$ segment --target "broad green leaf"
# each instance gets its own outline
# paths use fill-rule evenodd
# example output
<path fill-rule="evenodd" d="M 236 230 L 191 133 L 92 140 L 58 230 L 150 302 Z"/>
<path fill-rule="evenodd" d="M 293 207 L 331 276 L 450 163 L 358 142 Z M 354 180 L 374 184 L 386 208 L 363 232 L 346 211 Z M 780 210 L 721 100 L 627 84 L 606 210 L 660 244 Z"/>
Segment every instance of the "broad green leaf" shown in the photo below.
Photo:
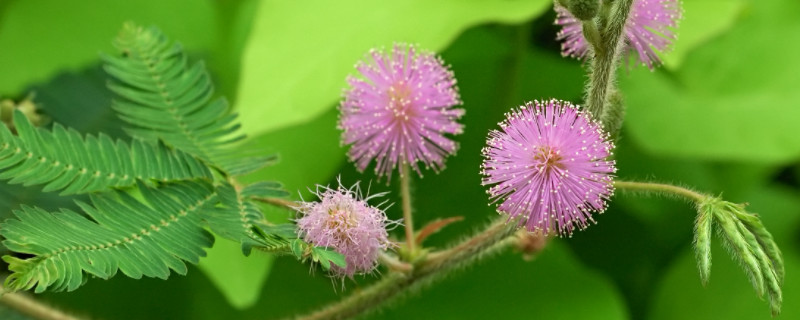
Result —
<path fill-rule="evenodd" d="M 315 184 L 324 184 L 336 175 L 336 171 L 345 160 L 345 149 L 340 146 L 340 131 L 336 129 L 336 124 L 338 113 L 335 109 L 331 109 L 318 117 L 307 123 L 286 128 L 249 139 L 241 148 L 247 150 L 260 150 L 266 153 L 279 153 L 281 158 L 279 163 L 243 177 L 241 181 L 253 183 L 266 180 L 280 181 L 289 193 L 291 198 L 299 200 L 299 194 L 307 199 L 312 196 L 308 188 L 314 189 Z M 271 220 L 271 222 L 281 222 L 284 220 Z"/>
<path fill-rule="evenodd" d="M 702 45 L 711 39 L 725 32 L 735 24 L 745 5 L 745 0 L 691 0 L 689 1 L 682 1 L 683 13 L 683 19 L 679 22 L 678 35 L 678 39 L 673 45 L 673 49 L 662 56 L 665 67 L 672 69 L 678 69 L 685 57 L 695 48 Z"/>
<path fill-rule="evenodd" d="M 193 0 L 165 1 L 156 0 L 132 1 L 85 0 L 77 1 L 43 0 L 25 0 L 10 2 L 0 14 L 0 64 L 3 68 L 3 75 L 0 79 L 0 93 L 17 93 L 26 86 L 46 79 L 65 69 L 74 69 L 83 67 L 98 59 L 98 52 L 112 50 L 110 42 L 123 22 L 132 20 L 145 25 L 157 24 L 168 33 L 181 41 L 190 49 L 209 48 L 216 40 L 216 23 L 211 1 Z"/>
<path fill-rule="evenodd" d="M 370 48 L 391 46 L 394 41 L 417 43 L 428 50 L 442 50 L 461 32 L 468 27 L 487 22 L 518 23 L 531 18 L 551 7 L 551 0 L 533 0 L 492 1 L 486 0 L 444 0 L 382 1 L 360 0 L 337 1 L 318 0 L 314 1 L 264 1 L 259 8 L 249 40 L 244 52 L 236 110 L 241 114 L 244 131 L 252 135 L 307 121 L 316 117 L 335 103 L 345 83 L 345 77 L 354 72 L 353 66 Z"/>
<path fill-rule="evenodd" d="M 751 4 L 743 18 L 728 32 L 694 51 L 685 60 L 680 69 L 671 74 L 664 70 L 654 73 L 638 68 L 629 75 L 621 75 L 621 86 L 627 102 L 627 117 L 625 122 L 631 137 L 647 151 L 660 156 L 667 155 L 715 160 L 757 161 L 768 163 L 781 163 L 800 157 L 800 135 L 796 134 L 797 124 L 800 120 L 800 90 L 796 89 L 800 80 L 800 59 L 800 41 L 782 41 L 778 39 L 794 39 L 800 32 L 800 3 L 786 0 L 781 1 L 758 1 Z"/>
<path fill-rule="evenodd" d="M 272 255 L 256 252 L 248 256 L 243 256 L 240 243 L 221 238 L 217 238 L 213 247 L 207 251 L 208 256 L 200 260 L 199 267 L 222 293 L 231 306 L 238 309 L 245 309 L 253 306 L 258 299 L 274 258 Z"/>

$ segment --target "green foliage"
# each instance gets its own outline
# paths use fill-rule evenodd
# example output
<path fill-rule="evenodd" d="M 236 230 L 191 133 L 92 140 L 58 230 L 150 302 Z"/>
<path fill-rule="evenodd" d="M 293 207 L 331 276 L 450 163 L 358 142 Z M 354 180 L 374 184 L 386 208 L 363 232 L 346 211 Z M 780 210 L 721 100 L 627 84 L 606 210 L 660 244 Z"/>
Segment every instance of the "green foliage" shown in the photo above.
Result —
<path fill-rule="evenodd" d="M 264 231 L 268 224 L 258 206 L 252 199 L 254 197 L 285 196 L 286 192 L 281 189 L 281 185 L 277 183 L 264 182 L 247 186 L 238 191 L 231 185 L 226 183 L 219 186 L 216 191 L 220 198 L 221 205 L 217 209 L 206 216 L 206 220 L 214 233 L 221 236 L 241 243 L 243 255 L 249 255 L 253 246 L 259 247 L 263 250 L 276 251 L 288 248 L 288 241 L 283 241 L 287 233 L 280 229 L 271 228 Z M 288 235 L 294 235 L 294 229 L 288 231 Z"/>
<path fill-rule="evenodd" d="M 796 134 L 797 123 L 800 118 L 800 93 L 793 84 L 799 83 L 800 60 L 794 58 L 800 55 L 800 41 L 780 41 L 794 38 L 800 31 L 800 3 L 793 1 L 749 1 L 742 15 L 728 32 L 708 41 L 707 45 L 698 48 L 685 58 L 678 69 L 673 71 L 661 70 L 655 73 L 640 68 L 631 71 L 629 76 L 621 77 L 620 86 L 626 97 L 628 115 L 625 121 L 630 138 L 654 155 L 721 161 L 745 161 L 778 164 L 794 161 L 800 156 L 800 135 Z M 782 43 L 779 49 L 775 48 L 776 43 Z"/>
<path fill-rule="evenodd" d="M 50 130 L 33 127 L 27 119 L 20 111 L 15 111 L 14 126 L 19 134 L 15 136 L 5 125 L 0 128 L 0 168 L 5 169 L 0 175 L 0 179 L 11 179 L 9 183 L 22 183 L 26 185 L 45 184 L 44 191 L 61 190 L 62 194 L 86 193 L 135 185 L 137 179 L 146 181 L 155 180 L 162 182 L 198 178 L 211 178 L 211 173 L 202 163 L 184 152 L 169 149 L 162 144 L 154 144 L 134 139 L 130 146 L 122 141 L 113 142 L 105 133 L 98 136 L 88 135 L 84 138 L 77 132 L 57 124 Z"/>
<path fill-rule="evenodd" d="M 714 214 L 713 210 L 714 208 L 708 204 L 704 204 L 698 207 L 698 214 L 695 221 L 694 240 L 695 252 L 698 268 L 703 285 L 707 285 L 710 276 L 711 260 L 711 238 Z"/>
<path fill-rule="evenodd" d="M 352 67 L 370 48 L 391 46 L 394 41 L 417 43 L 426 49 L 438 51 L 450 44 L 459 33 L 474 25 L 490 22 L 507 23 L 519 23 L 541 14 L 552 7 L 551 0 L 515 0 L 505 1 L 483 0 L 437 0 L 385 1 L 359 0 L 337 1 L 316 0 L 308 2 L 286 1 L 270 1 L 263 3 L 257 11 L 247 47 L 243 51 L 240 84 L 237 97 L 237 111 L 241 113 L 244 130 L 249 134 L 267 133 L 294 124 L 301 124 L 318 116 L 333 106 L 340 95 L 346 76 L 354 72 Z"/>
<path fill-rule="evenodd" d="M 785 273 L 785 269 L 782 255 L 772 236 L 763 225 L 758 217 L 745 211 L 744 205 L 735 204 L 713 197 L 709 197 L 698 205 L 699 215 L 697 220 L 695 240 L 696 248 L 696 255 L 703 282 L 707 284 L 711 255 L 709 236 L 712 222 L 712 217 L 723 243 L 729 250 L 734 259 L 742 265 L 759 297 L 768 296 L 772 313 L 776 315 L 780 313 L 782 302 L 782 286 Z"/>
<path fill-rule="evenodd" d="M 150 188 L 140 184 L 138 189 L 144 201 L 139 200 L 122 191 L 91 196 L 91 204 L 79 203 L 85 216 L 69 210 L 51 213 L 33 207 L 25 206 L 15 212 L 17 218 L 8 220 L 0 226 L 0 233 L 5 239 L 3 244 L 11 250 L 34 256 L 25 258 L 7 256 L 3 258 L 13 273 L 6 279 L 6 287 L 12 290 L 26 290 L 36 287 L 36 292 L 74 290 L 86 281 L 84 272 L 107 280 L 119 271 L 130 277 L 137 279 L 143 276 L 167 279 L 171 269 L 180 274 L 186 274 L 187 269 L 183 261 L 195 263 L 205 254 L 203 248 L 213 244 L 213 238 L 203 228 L 202 213 L 214 205 L 216 196 L 209 184 L 193 182 L 182 182 L 158 188 Z"/>
<path fill-rule="evenodd" d="M 673 49 L 662 55 L 665 67 L 671 69 L 677 69 L 690 52 L 727 31 L 736 23 L 746 5 L 747 0 L 694 0 L 681 2 L 683 10 L 678 32 L 680 39 L 673 44 Z"/>
<path fill-rule="evenodd" d="M 2 0 L 0 6 L 0 63 L 3 67 L 3 75 L 0 79 L 0 96 L 24 91 L 27 86 L 47 79 L 65 70 L 80 68 L 97 61 L 97 52 L 113 49 L 109 42 L 123 22 L 130 20 L 159 25 L 163 30 L 180 39 L 192 50 L 205 49 L 215 44 L 219 40 L 215 33 L 218 24 L 213 2 L 202 0 L 175 0 L 171 1 L 155 0 L 123 1 L 89 0 L 78 1 L 38 0 L 30 1 Z M 176 18 L 176 12 L 180 12 L 180 16 Z M 81 106 L 70 106 L 77 109 Z"/>
<path fill-rule="evenodd" d="M 113 107 L 129 125 L 126 131 L 135 137 L 151 141 L 161 139 L 170 145 L 194 155 L 232 175 L 238 175 L 253 171 L 273 162 L 275 157 L 255 157 L 242 159 L 241 154 L 231 152 L 230 146 L 245 137 L 238 131 L 239 125 L 235 123 L 236 114 L 229 113 L 229 106 L 224 98 L 213 99 L 213 86 L 204 65 L 200 62 L 190 66 L 180 44 L 172 44 L 157 28 L 143 28 L 127 22 L 114 44 L 121 53 L 121 57 L 105 56 L 105 70 L 117 80 L 108 84 L 109 88 L 120 97 L 114 101 Z"/>

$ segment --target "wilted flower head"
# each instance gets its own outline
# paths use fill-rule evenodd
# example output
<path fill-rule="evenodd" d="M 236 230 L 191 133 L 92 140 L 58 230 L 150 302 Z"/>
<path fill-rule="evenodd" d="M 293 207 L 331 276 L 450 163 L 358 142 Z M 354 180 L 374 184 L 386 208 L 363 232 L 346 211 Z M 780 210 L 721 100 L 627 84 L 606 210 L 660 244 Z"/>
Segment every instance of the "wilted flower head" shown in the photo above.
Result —
<path fill-rule="evenodd" d="M 591 211 L 605 211 L 607 199 L 613 194 L 612 175 L 616 170 L 614 160 L 605 160 L 612 154 L 613 144 L 597 122 L 591 120 L 590 116 L 568 102 L 552 100 L 544 102 L 534 101 L 506 114 L 506 119 L 500 124 L 501 130 L 490 131 L 487 146 L 482 151 L 485 160 L 482 165 L 483 185 L 494 185 L 487 190 L 494 202 L 503 201 L 498 207 L 499 213 L 509 214 L 509 218 L 522 217 L 528 231 L 557 232 L 562 235 L 571 234 L 575 226 L 584 229 L 592 219 Z"/>
<path fill-rule="evenodd" d="M 374 158 L 377 162 L 375 170 L 378 176 L 391 176 L 391 172 L 400 164 L 407 163 L 421 175 L 417 161 L 437 171 L 443 167 L 445 157 L 456 152 L 457 144 L 445 135 L 462 133 L 464 127 L 456 121 L 464 114 L 464 110 L 452 107 L 461 103 L 453 74 L 435 54 L 425 51 L 419 52 L 414 45 L 395 44 L 390 53 L 371 49 L 366 60 L 358 63 L 356 67 L 363 77 L 348 77 L 350 86 L 341 105 L 341 114 L 339 126 L 343 131 L 342 139 L 344 144 L 352 145 L 348 153 L 350 160 L 354 162 L 359 170 L 363 171 Z"/>
<path fill-rule="evenodd" d="M 674 31 L 682 14 L 679 0 L 635 0 L 625 26 L 625 41 L 626 48 L 637 53 L 638 60 L 651 69 L 661 63 L 658 53 L 667 50 L 676 39 L 677 35 Z M 557 40 L 564 40 L 561 46 L 563 55 L 581 59 L 586 57 L 589 45 L 583 34 L 581 21 L 576 18 L 565 8 L 557 5 L 555 9 L 557 13 L 555 24 L 562 26 L 562 30 L 557 35 Z"/>
<path fill-rule="evenodd" d="M 372 271 L 376 266 L 379 253 L 392 245 L 388 239 L 387 224 L 392 223 L 388 220 L 383 210 L 368 204 L 367 200 L 384 194 L 377 194 L 363 199 L 357 184 L 349 189 L 343 187 L 340 182 L 339 188 L 335 189 L 319 186 L 316 193 L 321 201 L 315 202 L 304 202 L 297 210 L 303 215 L 297 221 L 298 227 L 305 241 L 318 246 L 329 247 L 340 253 L 345 257 L 346 267 L 332 266 L 333 272 L 341 276 L 351 276 L 357 273 L 366 273 Z"/>

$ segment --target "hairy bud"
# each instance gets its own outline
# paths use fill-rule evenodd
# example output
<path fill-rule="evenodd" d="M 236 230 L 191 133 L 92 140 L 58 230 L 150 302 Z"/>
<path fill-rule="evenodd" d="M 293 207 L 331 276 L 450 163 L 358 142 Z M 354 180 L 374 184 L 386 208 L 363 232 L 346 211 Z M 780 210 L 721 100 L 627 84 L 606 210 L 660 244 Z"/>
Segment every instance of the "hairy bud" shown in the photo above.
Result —
<path fill-rule="evenodd" d="M 590 20 L 594 18 L 597 14 L 599 10 L 600 5 L 598 0 L 570 0 L 568 6 L 569 11 L 577 18 L 583 21 Z"/>

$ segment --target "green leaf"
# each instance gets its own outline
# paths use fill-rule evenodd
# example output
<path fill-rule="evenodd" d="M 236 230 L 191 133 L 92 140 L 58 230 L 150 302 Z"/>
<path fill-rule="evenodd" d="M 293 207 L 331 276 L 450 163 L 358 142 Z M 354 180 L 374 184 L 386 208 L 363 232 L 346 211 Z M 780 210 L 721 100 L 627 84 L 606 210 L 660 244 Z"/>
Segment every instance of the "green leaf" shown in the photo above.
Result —
<path fill-rule="evenodd" d="M 14 122 L 18 135 L 14 136 L 5 125 L 0 126 L 0 168 L 5 169 L 0 175 L 0 179 L 11 179 L 9 183 L 21 183 L 25 185 L 45 184 L 44 191 L 61 190 L 61 194 L 89 193 L 107 189 L 132 186 L 138 180 L 157 180 L 162 182 L 198 178 L 211 178 L 211 174 L 207 167 L 198 160 L 186 153 L 170 149 L 161 144 L 156 145 L 139 140 L 133 140 L 130 146 L 122 141 L 113 141 L 106 135 L 102 134 L 98 136 L 88 135 L 84 138 L 79 133 L 56 124 L 51 131 L 33 127 L 21 112 L 15 111 Z"/>
<path fill-rule="evenodd" d="M 218 238 L 212 248 L 208 250 L 208 256 L 200 260 L 199 267 L 209 278 L 214 285 L 218 288 L 226 299 L 234 308 L 245 309 L 253 306 L 258 299 L 268 274 L 260 271 L 264 269 L 269 269 L 274 259 L 273 255 L 258 253 L 245 256 L 241 253 L 241 243 L 222 238 Z"/>
<path fill-rule="evenodd" d="M 764 302 L 753 298 L 746 282 L 741 279 L 741 270 L 730 258 L 715 259 L 713 280 L 705 288 L 697 282 L 695 269 L 690 253 L 686 252 L 670 266 L 660 282 L 660 286 L 653 296 L 652 308 L 647 319 L 654 320 L 747 319 L 775 319 L 764 309 Z M 784 242 L 780 244 L 786 251 L 785 262 L 789 274 L 800 274 L 800 257 L 797 253 L 798 247 L 788 242 Z M 800 306 L 793 300 L 785 304 L 778 319 L 794 319 L 800 317 Z M 787 297 L 797 297 L 800 293 L 800 281 L 788 281 L 785 285 L 784 292 Z M 724 255 L 722 248 L 714 245 L 712 251 L 719 256 Z"/>
<path fill-rule="evenodd" d="M 194 182 L 183 182 L 156 189 L 152 189 L 140 184 L 139 189 L 144 201 L 137 200 L 129 194 L 118 192 L 91 195 L 91 204 L 79 203 L 85 216 L 70 210 L 51 213 L 35 208 L 26 206 L 15 212 L 17 219 L 9 219 L 0 226 L 0 234 L 6 239 L 2 243 L 12 251 L 33 256 L 24 258 L 7 255 L 3 257 L 12 273 L 6 280 L 5 286 L 11 290 L 28 290 L 36 287 L 35 292 L 52 291 L 73 291 L 85 282 L 89 274 L 106 280 L 119 271 L 132 278 L 150 277 L 167 278 L 171 269 L 180 274 L 186 274 L 187 268 L 183 261 L 197 263 L 200 257 L 205 255 L 203 248 L 211 246 L 213 239 L 203 228 L 201 213 L 216 203 L 216 197 L 210 185 Z"/>
<path fill-rule="evenodd" d="M 3 67 L 3 75 L 0 79 L 0 95 L 17 93 L 30 84 L 44 80 L 63 70 L 81 68 L 97 61 L 97 52 L 112 50 L 109 41 L 124 21 L 133 20 L 148 24 L 158 24 L 164 30 L 180 39 L 192 50 L 211 47 L 217 40 L 215 14 L 211 1 L 191 0 L 163 1 L 159 0 L 123 1 L 89 0 L 78 1 L 34 0 L 30 1 L 2 1 L 0 13 L 0 54 L 0 63 Z M 181 18 L 175 18 L 178 11 Z"/>
<path fill-rule="evenodd" d="M 710 275 L 711 261 L 711 237 L 714 214 L 713 209 L 708 204 L 698 206 L 698 214 L 695 221 L 694 239 L 695 253 L 697 261 L 698 269 L 700 273 L 701 282 L 705 285 L 708 283 Z"/>
<path fill-rule="evenodd" d="M 346 267 L 346 263 L 345 258 L 342 254 L 334 251 L 330 249 L 321 247 L 313 247 L 312 252 L 312 260 L 319 263 L 322 267 L 326 271 L 335 265 L 342 268 Z"/>
<path fill-rule="evenodd" d="M 101 65 L 97 63 L 87 68 L 76 71 L 69 71 L 60 73 L 46 82 L 33 85 L 30 90 L 34 95 L 34 101 L 40 110 L 55 122 L 74 129 L 82 133 L 98 134 L 102 132 L 113 138 L 122 138 L 128 136 L 123 130 L 124 124 L 110 107 L 112 100 L 112 93 L 106 88 L 107 75 L 102 69 Z"/>
<path fill-rule="evenodd" d="M 419 43 L 424 49 L 441 50 L 466 28 L 486 22 L 518 23 L 529 19 L 551 7 L 551 0 L 533 0 L 492 1 L 484 0 L 444 0 L 432 1 L 424 0 L 380 2 L 366 0 L 332 1 L 318 0 L 311 2 L 273 1 L 263 2 L 258 11 L 248 44 L 244 52 L 236 110 L 241 113 L 244 130 L 251 135 L 271 131 L 313 119 L 332 106 L 340 95 L 346 76 L 355 72 L 352 66 L 371 48 L 392 45 L 393 41 Z"/>
<path fill-rule="evenodd" d="M 800 31 L 800 2 L 784 0 L 780 1 L 756 1 L 748 8 L 747 13 L 730 31 L 692 52 L 686 59 L 680 69 L 670 74 L 664 70 L 654 73 L 639 69 L 633 70 L 630 76 L 622 75 L 620 83 L 628 105 L 626 126 L 631 137 L 647 151 L 660 156 L 674 156 L 718 160 L 755 161 L 767 163 L 781 163 L 796 159 L 800 154 L 800 135 L 795 134 L 797 123 L 800 118 L 800 93 L 794 84 L 800 83 L 800 60 L 794 58 L 800 55 L 800 41 L 781 41 L 776 48 L 776 39 L 793 39 Z"/>
<path fill-rule="evenodd" d="M 678 29 L 679 38 L 674 44 L 674 49 L 663 55 L 664 66 L 670 69 L 676 69 L 680 67 L 684 59 L 693 50 L 730 29 L 736 22 L 745 6 L 745 0 L 695 0 L 681 2 L 683 9 L 683 18 Z"/>
<path fill-rule="evenodd" d="M 338 113 L 336 109 L 330 109 L 318 118 L 304 124 L 278 130 L 249 139 L 241 148 L 245 149 L 260 150 L 271 153 L 280 152 L 282 162 L 259 171 L 242 177 L 241 181 L 252 183 L 251 186 L 257 186 L 259 182 L 266 180 L 274 180 L 281 181 L 285 188 L 294 199 L 298 199 L 298 192 L 305 197 L 312 196 L 308 190 L 316 184 L 324 184 L 334 176 L 345 159 L 345 149 L 340 146 L 339 138 L 341 133 L 336 128 Z M 286 221 L 287 216 L 285 210 L 281 210 L 276 214 L 267 213 L 270 221 L 275 222 Z"/>
<path fill-rule="evenodd" d="M 266 251 L 281 252 L 290 252 L 290 245 L 289 240 L 295 238 L 294 233 L 287 237 L 271 233 L 266 221 L 258 205 L 251 200 L 246 186 L 242 192 L 238 192 L 234 187 L 228 184 L 224 184 L 217 187 L 217 191 L 221 204 L 216 210 L 208 211 L 204 217 L 214 233 L 226 238 L 240 243 L 242 253 L 246 256 L 250 255 L 253 246 Z"/>
<path fill-rule="evenodd" d="M 306 197 L 312 197 L 307 188 L 316 184 L 322 184 L 331 179 L 344 161 L 344 150 L 339 144 L 339 133 L 336 127 L 337 113 L 335 109 L 331 109 L 320 117 L 308 123 L 287 128 L 249 139 L 243 147 L 244 149 L 263 150 L 267 152 L 281 152 L 282 163 L 242 177 L 241 182 L 250 183 L 246 190 L 256 196 L 270 196 L 266 193 L 278 191 L 273 196 L 282 196 L 283 192 L 271 188 L 277 185 L 263 182 L 265 180 L 277 180 L 285 184 L 284 188 L 296 199 L 299 191 Z M 261 268 L 247 268 L 239 276 L 247 278 L 260 279 L 267 277 L 271 272 L 272 260 L 255 262 Z M 287 222 L 294 214 L 284 209 L 265 207 L 264 211 L 269 221 L 274 223 Z M 222 278 L 231 272 L 223 263 L 201 268 L 211 278 Z M 253 292 L 254 296 L 262 291 L 262 283 L 254 281 L 242 284 L 244 292 Z M 214 253 L 222 256 L 241 255 L 241 247 L 223 246 L 215 250 L 227 252 Z M 289 226 L 288 223 L 269 227 L 262 227 L 266 233 L 286 237 L 288 232 L 277 228 Z M 299 240 L 293 241 L 293 254 L 299 258 L 303 256 L 308 245 Z M 220 288 L 230 302 L 237 301 L 237 294 L 224 287 Z M 290 227 L 288 233 L 294 234 L 294 226 Z M 245 307 L 245 303 L 237 306 Z"/>
<path fill-rule="evenodd" d="M 170 145 L 199 157 L 231 174 L 242 174 L 253 171 L 273 162 L 276 157 L 244 157 L 240 154 L 232 153 L 230 148 L 234 143 L 244 138 L 235 122 L 236 114 L 230 114 L 226 100 L 219 98 L 212 100 L 213 88 L 210 77 L 202 63 L 188 65 L 187 58 L 179 44 L 173 44 L 156 28 L 143 28 L 127 22 L 114 44 L 121 53 L 120 57 L 104 56 L 105 70 L 118 81 L 109 83 L 109 88 L 119 97 L 112 106 L 130 126 L 126 130 L 133 136 L 148 140 L 163 140 Z"/>

